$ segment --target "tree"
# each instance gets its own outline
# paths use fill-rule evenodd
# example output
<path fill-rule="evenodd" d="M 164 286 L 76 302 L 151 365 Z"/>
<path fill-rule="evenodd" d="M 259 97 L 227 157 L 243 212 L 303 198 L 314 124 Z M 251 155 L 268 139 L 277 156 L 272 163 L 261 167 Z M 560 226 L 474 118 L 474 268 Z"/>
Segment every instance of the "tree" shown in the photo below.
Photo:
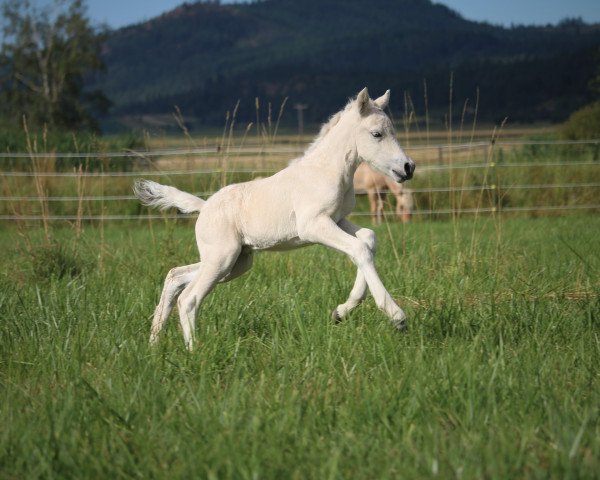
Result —
<path fill-rule="evenodd" d="M 50 6 L 40 10 L 32 6 L 29 0 L 5 0 L 2 5 L 3 21 L 2 25 L 3 39 L 0 51 L 0 112 L 7 118 L 17 120 L 24 114 L 31 124 L 45 124 L 66 128 L 96 128 L 95 115 L 106 112 L 111 103 L 101 91 L 85 92 L 84 83 L 87 76 L 105 69 L 100 53 L 105 33 L 92 26 L 86 16 L 86 9 L 82 0 L 55 0 Z"/>
<path fill-rule="evenodd" d="M 563 137 L 572 140 L 579 140 L 596 139 L 600 138 L 600 47 L 596 54 L 597 73 L 589 83 L 589 89 L 595 101 L 574 112 L 563 125 L 561 131 Z"/>
<path fill-rule="evenodd" d="M 593 77 L 589 84 L 589 89 L 592 94 L 596 100 L 600 100 L 600 48 L 598 48 L 596 52 L 595 59 L 596 67 L 596 74 L 594 78 Z"/>

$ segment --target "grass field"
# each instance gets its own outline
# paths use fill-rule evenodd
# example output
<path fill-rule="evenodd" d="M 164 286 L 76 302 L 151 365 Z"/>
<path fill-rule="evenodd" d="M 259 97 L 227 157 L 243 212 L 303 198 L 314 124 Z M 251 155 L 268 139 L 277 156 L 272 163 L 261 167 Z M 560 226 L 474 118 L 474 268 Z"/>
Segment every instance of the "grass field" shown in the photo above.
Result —
<path fill-rule="evenodd" d="M 369 299 L 339 326 L 329 320 L 330 311 L 348 295 L 354 278 L 353 265 L 340 254 L 318 246 L 289 253 L 259 255 L 250 274 L 216 289 L 200 311 L 195 352 L 186 352 L 175 316 L 157 348 L 147 346 L 150 317 L 169 267 L 197 261 L 191 224 L 109 225 L 102 229 L 88 228 L 77 241 L 68 229 L 53 231 L 54 244 L 46 247 L 40 231 L 0 229 L 0 478 L 315 478 L 598 478 L 600 467 L 600 248 L 600 215 L 576 215 L 550 218 L 487 219 L 384 225 L 376 228 L 380 242 L 377 264 L 385 284 L 411 317 L 408 335 L 397 332 Z"/>

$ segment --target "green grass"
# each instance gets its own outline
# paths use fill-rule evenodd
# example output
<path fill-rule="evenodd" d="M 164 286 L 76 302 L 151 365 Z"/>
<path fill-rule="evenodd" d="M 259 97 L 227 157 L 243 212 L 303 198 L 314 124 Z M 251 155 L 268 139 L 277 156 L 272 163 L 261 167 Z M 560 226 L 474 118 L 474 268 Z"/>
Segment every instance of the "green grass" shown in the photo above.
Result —
<path fill-rule="evenodd" d="M 351 263 L 340 254 L 317 246 L 285 254 L 258 255 L 252 272 L 229 284 L 218 286 L 202 307 L 198 321 L 197 348 L 192 354 L 185 351 L 175 316 L 157 348 L 148 347 L 149 319 L 169 267 L 197 261 L 191 225 L 187 224 L 88 229 L 77 242 L 69 230 L 52 232 L 61 249 L 43 247 L 39 230 L 28 233 L 33 245 L 27 250 L 14 230 L 0 230 L 0 391 L 0 478 L 433 478 L 596 478 L 600 469 L 600 345 L 599 216 L 589 215 L 556 218 L 464 221 L 457 223 L 419 223 L 376 227 L 379 239 L 378 267 L 384 282 L 410 315 L 410 333 L 397 333 L 369 299 L 339 326 L 329 320 L 330 311 L 347 297 L 355 275 Z M 64 262 L 77 268 L 59 268 Z"/>

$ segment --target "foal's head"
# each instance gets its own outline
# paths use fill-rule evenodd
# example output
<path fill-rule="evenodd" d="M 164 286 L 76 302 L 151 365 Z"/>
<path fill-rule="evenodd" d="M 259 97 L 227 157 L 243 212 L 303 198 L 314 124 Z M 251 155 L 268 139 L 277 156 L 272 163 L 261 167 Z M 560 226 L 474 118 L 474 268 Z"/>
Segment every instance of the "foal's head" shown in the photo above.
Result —
<path fill-rule="evenodd" d="M 389 102 L 390 94 L 389 90 L 382 96 L 374 100 L 370 99 L 366 87 L 358 95 L 353 106 L 360 118 L 356 133 L 356 147 L 359 158 L 378 171 L 398 182 L 402 182 L 412 178 L 415 168 L 414 162 L 404 152 L 398 143 L 393 125 L 390 119 L 384 111 Z"/>

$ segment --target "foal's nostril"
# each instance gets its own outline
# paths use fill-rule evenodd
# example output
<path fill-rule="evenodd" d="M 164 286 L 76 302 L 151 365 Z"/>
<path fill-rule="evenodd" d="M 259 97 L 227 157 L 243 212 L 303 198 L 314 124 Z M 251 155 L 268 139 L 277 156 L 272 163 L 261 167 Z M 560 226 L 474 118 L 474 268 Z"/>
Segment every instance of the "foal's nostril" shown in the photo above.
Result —
<path fill-rule="evenodd" d="M 412 174 L 414 170 L 414 166 L 410 162 L 406 162 L 404 166 L 405 171 L 408 176 L 410 177 Z"/>

